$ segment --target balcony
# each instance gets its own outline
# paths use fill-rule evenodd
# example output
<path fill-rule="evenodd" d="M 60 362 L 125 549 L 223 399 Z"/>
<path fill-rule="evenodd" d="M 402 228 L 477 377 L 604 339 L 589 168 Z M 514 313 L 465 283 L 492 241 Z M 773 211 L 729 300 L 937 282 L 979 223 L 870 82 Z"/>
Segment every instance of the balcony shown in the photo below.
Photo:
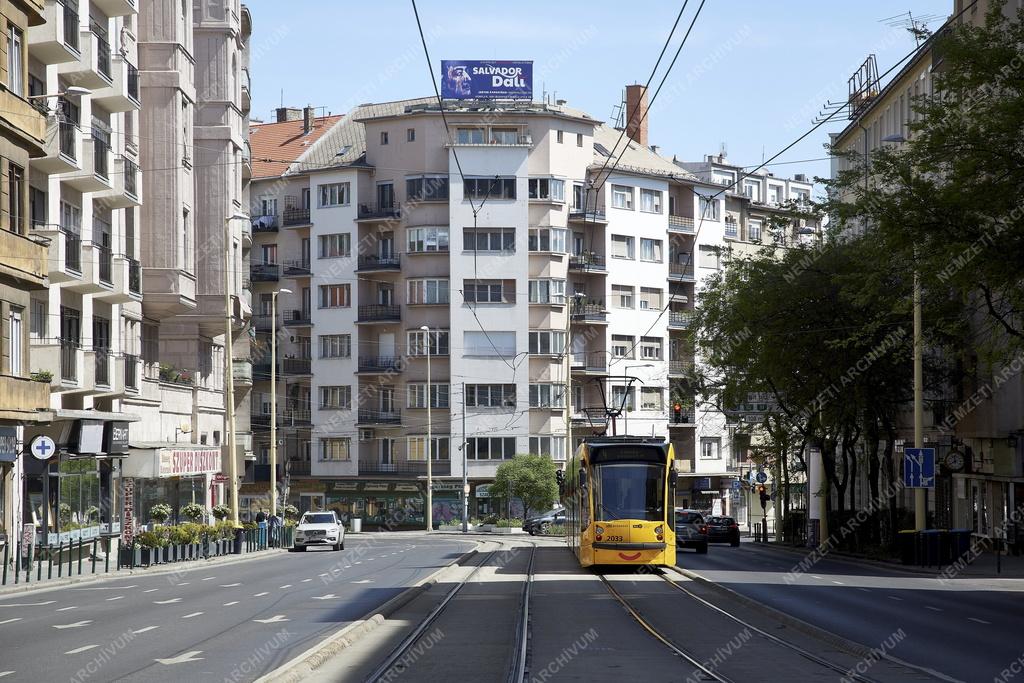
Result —
<path fill-rule="evenodd" d="M 235 385 L 242 386 L 251 386 L 253 383 L 253 364 L 251 359 L 243 359 L 237 358 L 232 360 L 232 374 Z"/>
<path fill-rule="evenodd" d="M 604 305 L 603 301 L 591 300 L 574 300 L 571 306 L 571 319 L 575 322 L 581 323 L 600 324 L 607 323 L 607 311 Z"/>
<path fill-rule="evenodd" d="M 293 260 L 285 262 L 284 266 L 284 275 L 287 277 L 308 277 L 311 275 L 310 264 L 309 260 Z"/>
<path fill-rule="evenodd" d="M 113 82 L 111 70 L 111 52 L 106 30 L 96 22 L 90 20 L 90 29 L 79 31 L 79 39 L 81 58 L 76 60 L 58 64 L 58 73 L 71 83 L 97 91 L 110 86 Z"/>
<path fill-rule="evenodd" d="M 93 4 L 100 9 L 109 17 L 127 16 L 139 12 L 135 0 L 92 0 Z"/>
<path fill-rule="evenodd" d="M 93 360 L 94 366 L 94 381 L 95 385 L 107 387 L 111 386 L 110 381 L 110 350 L 106 348 L 94 348 Z"/>
<path fill-rule="evenodd" d="M 399 203 L 393 203 L 388 205 L 368 204 L 359 204 L 357 211 L 357 220 L 366 221 L 375 221 L 388 220 L 400 218 L 401 214 Z"/>
<path fill-rule="evenodd" d="M 273 331 L 275 329 L 274 320 L 269 314 L 258 314 L 253 316 L 253 324 L 256 331 L 265 332 Z"/>
<path fill-rule="evenodd" d="M 311 426 L 311 410 L 307 407 L 287 407 L 283 413 L 280 426 L 285 428 L 292 427 L 302 428 Z"/>
<path fill-rule="evenodd" d="M 40 413 L 50 407 L 50 384 L 46 382 L 35 381 L 29 378 L 7 375 L 0 375 L 0 419 L 16 421 L 33 421 L 40 417 Z"/>
<path fill-rule="evenodd" d="M 281 267 L 279 264 L 260 263 L 251 263 L 250 268 L 250 277 L 253 282 L 275 282 L 280 279 Z"/>
<path fill-rule="evenodd" d="M 590 252 L 576 255 L 571 255 L 569 259 L 568 269 L 572 272 L 589 272 L 606 273 L 606 267 L 604 257 Z"/>
<path fill-rule="evenodd" d="M 253 233 L 274 233 L 278 232 L 278 216 L 275 214 L 263 214 L 265 215 L 251 216 L 251 225 Z"/>
<path fill-rule="evenodd" d="M 403 358 L 394 356 L 360 356 L 358 359 L 358 372 L 363 373 L 372 374 L 400 372 L 403 366 Z"/>
<path fill-rule="evenodd" d="M 47 135 L 44 147 L 44 157 L 32 160 L 32 167 L 45 171 L 50 174 L 60 174 L 76 172 L 82 170 L 82 134 L 76 123 L 66 121 L 59 121 L 55 133 Z"/>
<path fill-rule="evenodd" d="M 671 405 L 668 411 L 668 428 L 686 428 L 695 426 L 694 411 L 692 407 L 684 406 L 677 415 Z"/>
<path fill-rule="evenodd" d="M 668 228 L 669 232 L 685 234 L 694 234 L 696 230 L 693 217 L 679 216 L 670 214 L 668 217 Z"/>
<path fill-rule="evenodd" d="M 311 472 L 311 464 L 309 460 L 297 460 L 293 459 L 288 461 L 288 472 L 290 476 L 310 476 Z"/>
<path fill-rule="evenodd" d="M 59 379 L 62 384 L 77 384 L 79 380 L 80 376 L 79 368 L 83 360 L 83 353 L 77 341 L 65 340 L 59 341 Z"/>
<path fill-rule="evenodd" d="M 366 410 L 360 409 L 358 412 L 357 424 L 361 426 L 384 425 L 401 425 L 401 411 L 382 411 Z"/>
<path fill-rule="evenodd" d="M 569 220 L 575 222 L 585 222 L 601 224 L 607 224 L 606 214 L 604 210 L 591 210 L 587 211 L 579 208 L 574 207 L 569 210 Z"/>
<path fill-rule="evenodd" d="M 282 223 L 284 227 L 301 227 L 311 225 L 310 210 L 307 206 L 307 208 L 286 208 L 282 215 Z"/>
<path fill-rule="evenodd" d="M 50 283 L 55 284 L 82 279 L 82 262 L 83 246 L 80 235 L 66 230 L 58 226 L 47 224 L 34 227 L 33 232 L 49 239 L 48 259 L 50 263 L 49 270 Z"/>
<path fill-rule="evenodd" d="M 106 191 L 97 193 L 96 198 L 101 199 L 104 205 L 110 208 L 127 208 L 141 205 L 139 192 L 140 184 L 140 169 L 134 161 L 124 156 L 118 156 L 114 161 L 114 169 L 110 178 L 111 188 Z"/>
<path fill-rule="evenodd" d="M 111 112 L 124 112 L 139 109 L 141 105 L 139 98 L 139 78 L 137 68 L 125 59 L 121 54 L 114 56 L 109 65 L 112 83 L 93 92 L 93 101 L 100 103 L 104 108 Z"/>
<path fill-rule="evenodd" d="M 56 0 L 45 2 L 44 13 L 45 24 L 30 27 L 28 37 L 29 55 L 46 65 L 78 61 L 80 58 L 79 17 L 75 9 L 78 3 L 73 0 Z"/>
<path fill-rule="evenodd" d="M 369 305 L 367 306 L 359 306 L 358 310 L 356 323 L 368 323 L 397 322 L 401 322 L 401 310 L 399 305 Z"/>
<path fill-rule="evenodd" d="M 427 476 L 426 461 L 413 461 L 381 462 L 379 458 L 359 458 L 359 474 L 384 475 Z M 450 460 L 434 460 L 431 464 L 431 476 L 451 476 L 451 465 Z"/>
<path fill-rule="evenodd" d="M 608 360 L 608 354 L 602 351 L 595 352 L 579 352 L 571 354 L 571 367 L 574 372 L 582 372 L 586 374 L 599 375 L 607 374 Z"/>
<path fill-rule="evenodd" d="M 123 383 L 126 391 L 131 392 L 138 392 L 139 388 L 139 378 L 138 374 L 139 368 L 139 356 L 131 354 L 124 354 L 122 358 L 123 376 Z"/>
<path fill-rule="evenodd" d="M 593 429 L 606 429 L 608 425 L 608 419 L 604 406 L 592 406 L 590 407 L 576 409 L 572 417 L 572 424 L 574 428 Z"/>
<path fill-rule="evenodd" d="M 692 263 L 685 264 L 671 263 L 669 265 L 669 279 L 676 281 L 684 281 L 691 282 L 695 281 L 694 267 Z"/>
<path fill-rule="evenodd" d="M 54 258 L 54 252 L 60 248 L 60 243 L 55 244 L 52 237 L 48 247 L 45 240 L 35 230 L 30 237 L 6 230 L 0 230 L 0 279 L 7 282 L 16 282 L 19 289 L 44 289 L 47 284 L 48 271 L 52 266 L 47 263 Z"/>
<path fill-rule="evenodd" d="M 243 114 L 248 113 L 251 108 L 251 81 L 248 69 L 242 67 L 241 72 L 241 89 L 240 107 Z"/>
<path fill-rule="evenodd" d="M 100 284 L 106 287 L 96 294 L 96 299 L 113 304 L 121 304 L 140 299 L 141 294 L 137 289 L 133 291 L 132 286 L 138 287 L 139 283 L 132 283 L 133 276 L 140 278 L 140 268 L 138 262 L 121 254 L 109 255 L 109 248 L 97 248 L 98 267 L 100 274 Z M 105 266 L 104 259 L 109 263 L 111 278 L 109 282 L 103 279 Z"/>
<path fill-rule="evenodd" d="M 289 376 L 304 376 L 311 375 L 311 359 L 295 358 L 285 358 L 281 360 L 281 374 Z"/>
<path fill-rule="evenodd" d="M 101 138 L 91 137 L 83 142 L 84 156 L 81 169 L 71 173 L 60 179 L 81 192 L 99 192 L 111 190 L 110 170 L 112 153 L 109 145 Z"/>
<path fill-rule="evenodd" d="M 357 263 L 357 273 L 389 271 L 396 272 L 401 271 L 401 263 L 399 254 L 394 254 L 389 256 L 365 255 L 359 255 Z"/>
<path fill-rule="evenodd" d="M 668 325 L 670 329 L 688 329 L 690 326 L 694 315 L 693 311 L 669 311 L 669 318 Z"/>
<path fill-rule="evenodd" d="M 130 294 L 141 297 L 141 263 L 137 260 L 130 257 L 125 257 L 128 264 L 128 290 Z"/>
<path fill-rule="evenodd" d="M 312 325 L 311 318 L 311 310 L 307 309 L 294 309 L 285 313 L 284 326 L 289 327 L 308 327 Z"/>
<path fill-rule="evenodd" d="M 694 362 L 691 360 L 669 360 L 669 376 L 688 376 L 692 374 L 694 367 Z"/>

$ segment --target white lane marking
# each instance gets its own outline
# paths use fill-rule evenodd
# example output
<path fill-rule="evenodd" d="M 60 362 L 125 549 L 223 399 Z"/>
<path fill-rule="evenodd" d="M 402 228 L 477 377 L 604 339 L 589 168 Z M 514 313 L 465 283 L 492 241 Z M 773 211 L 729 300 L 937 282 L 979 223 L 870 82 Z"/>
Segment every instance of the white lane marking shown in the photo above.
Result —
<path fill-rule="evenodd" d="M 202 581 L 206 581 L 215 579 L 217 577 L 213 576 L 209 576 L 211 577 L 206 577 L 201 579 Z"/>
<path fill-rule="evenodd" d="M 154 630 L 160 627 L 155 625 L 154 626 L 150 626 L 140 629 L 131 631 L 134 634 L 139 634 L 153 630 Z"/>
<path fill-rule="evenodd" d="M 260 597 L 265 596 L 269 594 L 269 592 L 259 592 L 261 593 L 254 594 L 253 598 L 254 597 Z"/>
<path fill-rule="evenodd" d="M 942 612 L 943 610 L 939 608 L 933 606 L 927 605 L 925 605 L 925 608 L 932 611 L 938 612 Z"/>
<path fill-rule="evenodd" d="M 25 607 L 42 606 L 56 603 L 55 599 L 49 601 L 45 601 L 34 603 L 0 603 L 0 607 Z"/>
<path fill-rule="evenodd" d="M 65 655 L 69 655 L 76 654 L 90 650 L 100 646 L 97 644 L 92 644 L 77 648 L 64 652 Z"/>
<path fill-rule="evenodd" d="M 235 587 L 242 585 L 241 583 L 237 583 L 225 584 L 220 585 L 220 587 L 224 588 Z"/>
<path fill-rule="evenodd" d="M 311 599 L 324 600 L 334 599 L 338 597 L 338 596 L 332 593 L 330 593 L 323 596 L 315 596 Z"/>
<path fill-rule="evenodd" d="M 845 585 L 844 583 L 839 581 L 833 580 L 832 583 L 838 585 Z"/>
<path fill-rule="evenodd" d="M 171 599 L 159 601 L 154 601 L 154 604 L 161 604 L 159 605 L 167 604 L 171 604 L 176 603 L 181 601 L 181 598 L 173 598 Z"/>
<path fill-rule="evenodd" d="M 286 589 L 292 587 L 292 584 L 287 584 L 280 586 L 279 589 Z"/>
<path fill-rule="evenodd" d="M 59 629 L 63 629 L 76 628 L 86 625 L 91 624 L 93 620 L 85 620 L 77 622 L 63 625 L 53 625 L 53 628 Z"/>
<path fill-rule="evenodd" d="M 362 579 L 364 580 L 353 581 L 349 583 L 356 584 L 365 584 L 372 583 L 375 581 L 367 579 Z"/>
<path fill-rule="evenodd" d="M 977 623 L 983 624 L 985 625 L 989 625 L 992 623 L 991 622 L 984 620 L 972 617 L 968 617 L 968 619 Z"/>
<path fill-rule="evenodd" d="M 237 602 L 239 601 L 232 601 L 230 602 L 225 603 L 222 605 L 226 607 L 228 606 L 232 606 L 239 603 Z"/>
<path fill-rule="evenodd" d="M 138 587 L 135 583 L 130 585 L 122 586 L 114 586 L 92 587 L 71 588 L 68 590 L 83 591 L 96 591 L 105 590 L 112 591 Z"/>
<path fill-rule="evenodd" d="M 864 592 L 871 592 L 869 589 L 861 587 L 858 587 L 858 590 Z"/>
<path fill-rule="evenodd" d="M 154 588 L 152 589 L 144 590 L 143 593 L 149 593 L 154 592 L 159 590 L 158 588 Z"/>
<path fill-rule="evenodd" d="M 202 615 L 204 613 L 200 611 L 201 612 L 196 612 L 186 615 L 182 616 L 183 619 L 187 619 Z"/>
<path fill-rule="evenodd" d="M 0 678 L 16 673 L 13 671 L 0 671 Z"/>
<path fill-rule="evenodd" d="M 119 600 L 124 598 L 123 594 L 122 596 L 117 596 L 105 599 L 107 600 L 105 601 L 114 601 Z"/>
<path fill-rule="evenodd" d="M 12 618 L 1 621 L 0 620 L 0 625 L 1 625 L 18 621 L 22 619 L 23 618 L 18 617 L 16 618 Z"/>
<path fill-rule="evenodd" d="M 812 577 L 816 579 L 821 580 L 823 577 L 816 575 L 811 575 Z"/>
<path fill-rule="evenodd" d="M 202 653 L 202 651 L 190 651 L 172 658 L 158 659 L 153 660 L 158 663 L 166 665 L 170 665 L 191 662 L 203 659 L 195 656 Z"/>
<path fill-rule="evenodd" d="M 903 599 L 899 597 L 890 595 L 891 596 L 886 596 L 890 599 L 897 601 L 902 601 Z"/>
<path fill-rule="evenodd" d="M 73 610 L 79 608 L 76 606 L 67 606 L 69 607 L 58 608 L 56 611 L 60 612 L 65 611 Z"/>
<path fill-rule="evenodd" d="M 303 583 L 312 581 L 311 577 L 306 579 L 304 579 L 300 582 L 304 582 Z"/>
<path fill-rule="evenodd" d="M 279 614 L 267 619 L 255 619 L 252 621 L 265 624 L 272 623 L 276 623 L 286 621 L 290 621 L 283 615 Z"/>
<path fill-rule="evenodd" d="M 184 586 L 189 585 L 190 582 L 181 582 L 174 585 L 178 586 Z"/>

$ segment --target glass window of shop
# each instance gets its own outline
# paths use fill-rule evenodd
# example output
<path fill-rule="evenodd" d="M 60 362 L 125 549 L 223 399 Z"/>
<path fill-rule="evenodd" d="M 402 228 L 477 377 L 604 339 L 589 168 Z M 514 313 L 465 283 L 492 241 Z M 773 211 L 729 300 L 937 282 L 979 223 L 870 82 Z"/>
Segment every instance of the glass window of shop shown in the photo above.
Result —
<path fill-rule="evenodd" d="M 401 527 L 421 525 L 425 524 L 424 497 L 411 491 L 409 495 L 384 495 L 378 496 L 362 494 L 328 494 L 326 506 L 328 510 L 334 510 L 346 526 L 351 518 L 361 518 L 364 525 L 373 525 Z"/>
<path fill-rule="evenodd" d="M 57 508 L 60 532 L 99 525 L 100 515 L 100 482 L 98 462 L 92 458 L 71 459 L 62 456 L 58 466 L 59 491 Z"/>
<path fill-rule="evenodd" d="M 169 478 L 165 479 L 149 478 L 135 480 L 135 507 L 140 524 L 146 524 L 154 522 L 149 517 L 150 508 L 159 503 L 165 503 L 171 507 L 172 514 L 167 523 L 176 522 L 181 506 L 193 502 L 205 505 L 205 477 L 195 477 Z"/>

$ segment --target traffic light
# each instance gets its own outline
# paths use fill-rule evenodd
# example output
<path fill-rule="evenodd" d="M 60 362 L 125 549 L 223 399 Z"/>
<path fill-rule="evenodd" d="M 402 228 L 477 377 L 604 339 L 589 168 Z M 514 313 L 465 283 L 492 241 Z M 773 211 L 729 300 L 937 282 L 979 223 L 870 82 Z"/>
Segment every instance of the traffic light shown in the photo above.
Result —
<path fill-rule="evenodd" d="M 757 485 L 757 491 L 759 495 L 762 508 L 766 508 L 769 497 L 765 485 Z"/>
<path fill-rule="evenodd" d="M 673 406 L 673 410 L 674 422 L 678 424 L 683 422 L 682 415 L 682 405 L 676 401 Z"/>

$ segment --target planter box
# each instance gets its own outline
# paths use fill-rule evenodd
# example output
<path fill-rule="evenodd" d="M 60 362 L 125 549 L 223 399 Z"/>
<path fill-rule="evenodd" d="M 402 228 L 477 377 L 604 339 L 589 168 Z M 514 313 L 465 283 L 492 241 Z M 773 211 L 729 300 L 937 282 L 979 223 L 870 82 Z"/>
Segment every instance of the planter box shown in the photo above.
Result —
<path fill-rule="evenodd" d="M 139 555 L 139 566 L 149 566 L 156 563 L 156 559 L 159 553 L 159 549 L 142 548 L 138 549 Z"/>

